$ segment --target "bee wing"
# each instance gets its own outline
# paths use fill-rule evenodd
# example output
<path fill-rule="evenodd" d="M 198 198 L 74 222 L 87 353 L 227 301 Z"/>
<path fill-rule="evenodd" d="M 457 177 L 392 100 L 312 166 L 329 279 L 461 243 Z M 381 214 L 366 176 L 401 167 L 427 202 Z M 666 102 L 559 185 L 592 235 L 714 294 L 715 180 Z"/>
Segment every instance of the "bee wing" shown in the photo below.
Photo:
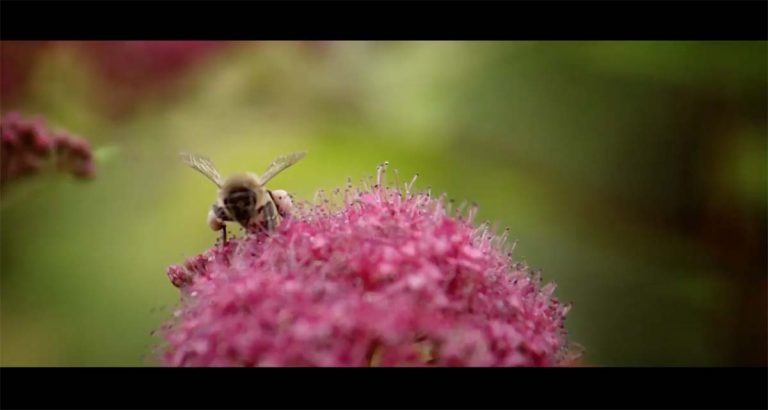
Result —
<path fill-rule="evenodd" d="M 219 187 L 222 185 L 222 179 L 218 171 L 213 163 L 209 158 L 193 154 L 183 152 L 179 154 L 181 158 L 187 165 L 201 173 L 207 177 Z"/>
<path fill-rule="evenodd" d="M 279 157 L 272 162 L 260 178 L 260 185 L 264 185 L 275 176 L 287 168 L 293 165 L 303 158 L 306 154 L 306 151 L 292 153 Z"/>

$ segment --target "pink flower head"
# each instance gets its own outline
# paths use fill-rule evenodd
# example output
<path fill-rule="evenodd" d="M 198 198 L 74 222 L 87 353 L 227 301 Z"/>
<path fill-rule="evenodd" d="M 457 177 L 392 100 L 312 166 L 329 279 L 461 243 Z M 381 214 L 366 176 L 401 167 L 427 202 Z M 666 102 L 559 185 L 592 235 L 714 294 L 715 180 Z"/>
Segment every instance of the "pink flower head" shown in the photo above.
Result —
<path fill-rule="evenodd" d="M 86 140 L 75 138 L 63 133 L 57 133 L 50 130 L 42 118 L 24 119 L 19 113 L 11 112 L 0 121 L 0 181 L 3 185 L 12 180 L 37 173 L 50 162 L 54 161 L 60 171 L 70 173 L 80 178 L 90 178 L 94 172 L 94 165 L 92 151 Z"/>
<path fill-rule="evenodd" d="M 165 345 L 159 356 L 165 365 L 177 366 L 560 366 L 567 344 L 563 320 L 569 308 L 553 297 L 554 285 L 540 286 L 538 275 L 532 275 L 526 266 L 511 261 L 503 246 L 507 235 L 495 236 L 486 226 L 474 227 L 475 206 L 466 213 L 451 212 L 443 197 L 434 198 L 428 193 L 412 192 L 413 181 L 402 190 L 381 185 L 384 168 L 380 166 L 378 183 L 372 187 L 334 191 L 340 207 L 325 198 L 313 204 L 302 204 L 270 235 L 258 232 L 220 244 L 178 266 L 169 267 L 168 274 L 173 284 L 181 289 L 181 305 L 163 329 Z"/>

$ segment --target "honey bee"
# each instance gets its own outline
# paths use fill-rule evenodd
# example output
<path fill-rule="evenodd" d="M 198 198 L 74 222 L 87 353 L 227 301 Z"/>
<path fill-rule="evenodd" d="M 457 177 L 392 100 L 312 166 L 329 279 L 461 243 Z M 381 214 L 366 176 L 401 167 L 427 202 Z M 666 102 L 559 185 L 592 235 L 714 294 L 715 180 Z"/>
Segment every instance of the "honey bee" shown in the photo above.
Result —
<path fill-rule="evenodd" d="M 217 199 L 209 211 L 207 221 L 210 228 L 215 231 L 222 230 L 222 238 L 225 243 L 227 237 L 226 222 L 236 222 L 248 231 L 262 229 L 272 233 L 279 223 L 290 213 L 292 206 L 292 197 L 284 190 L 272 190 L 266 188 L 266 184 L 277 175 L 303 158 L 306 153 L 302 151 L 279 157 L 272 162 L 261 176 L 250 172 L 235 174 L 224 180 L 210 158 L 184 152 L 180 153 L 180 157 L 187 165 L 201 173 L 213 182 L 219 188 Z"/>

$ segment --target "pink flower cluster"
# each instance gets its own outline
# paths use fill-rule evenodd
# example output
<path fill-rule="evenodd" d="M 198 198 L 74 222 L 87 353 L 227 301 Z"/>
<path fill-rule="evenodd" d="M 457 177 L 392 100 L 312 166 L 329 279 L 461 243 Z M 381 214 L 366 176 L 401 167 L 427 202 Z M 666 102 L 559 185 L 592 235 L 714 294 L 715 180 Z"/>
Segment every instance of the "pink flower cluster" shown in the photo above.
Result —
<path fill-rule="evenodd" d="M 474 207 L 466 213 L 451 212 L 444 198 L 411 191 L 412 183 L 403 190 L 384 186 L 379 183 L 370 188 L 336 190 L 339 206 L 326 199 L 313 204 L 303 204 L 270 235 L 255 233 L 214 246 L 208 251 L 168 270 L 169 279 L 181 290 L 181 305 L 162 330 L 164 345 L 160 353 L 163 364 L 175 366 L 560 366 L 567 346 L 564 318 L 569 308 L 553 297 L 554 285 L 540 286 L 539 278 L 524 265 L 512 262 L 503 245 L 507 235 L 496 236 L 485 226 L 473 227 Z"/>
<path fill-rule="evenodd" d="M 53 161 L 59 171 L 69 173 L 79 178 L 89 178 L 93 176 L 95 168 L 92 152 L 90 146 L 86 140 L 73 137 L 63 132 L 55 132 L 49 129 L 42 118 L 24 119 L 19 113 L 13 112 L 6 115 L 0 122 L 0 181 L 4 186 L 7 182 L 37 173 Z"/>

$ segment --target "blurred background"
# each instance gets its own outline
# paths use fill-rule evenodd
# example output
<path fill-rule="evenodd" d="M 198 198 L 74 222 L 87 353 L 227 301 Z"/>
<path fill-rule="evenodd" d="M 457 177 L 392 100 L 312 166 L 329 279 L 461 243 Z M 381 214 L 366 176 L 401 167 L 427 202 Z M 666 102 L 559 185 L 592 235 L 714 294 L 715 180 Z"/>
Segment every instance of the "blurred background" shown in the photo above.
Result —
<path fill-rule="evenodd" d="M 767 42 L 56 42 L 1 42 L 2 111 L 43 116 L 54 129 L 65 129 L 90 141 L 98 156 L 95 179 L 84 182 L 50 171 L 6 184 L 0 200 L 0 365 L 9 366 L 151 366 L 152 331 L 168 318 L 180 295 L 165 275 L 166 268 L 211 247 L 217 237 L 204 222 L 215 193 L 214 185 L 178 162 L 181 149 L 209 155 L 224 173 L 246 170 L 261 171 L 277 155 L 305 148 L 308 157 L 272 182 L 272 187 L 292 190 L 299 200 L 311 200 L 318 189 L 329 190 L 374 173 L 376 165 L 387 159 L 403 179 L 419 173 L 418 186 L 480 204 L 479 218 L 508 226 L 518 243 L 513 257 L 541 270 L 545 280 L 557 282 L 556 296 L 574 306 L 566 322 L 572 339 L 587 348 L 582 363 L 593 366 L 766 365 L 766 339 L 766 184 Z"/>

